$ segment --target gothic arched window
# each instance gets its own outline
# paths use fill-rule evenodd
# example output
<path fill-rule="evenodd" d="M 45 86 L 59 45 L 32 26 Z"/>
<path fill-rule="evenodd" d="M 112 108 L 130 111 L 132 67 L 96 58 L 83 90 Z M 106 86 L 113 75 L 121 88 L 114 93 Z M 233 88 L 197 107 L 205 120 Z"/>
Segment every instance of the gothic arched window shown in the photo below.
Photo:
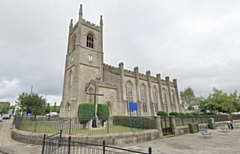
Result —
<path fill-rule="evenodd" d="M 94 42 L 93 35 L 92 34 L 88 34 L 87 37 L 86 46 L 90 48 L 94 48 Z"/>
<path fill-rule="evenodd" d="M 163 94 L 164 102 L 166 105 L 167 101 L 167 93 L 166 89 L 163 89 Z"/>
<path fill-rule="evenodd" d="M 132 100 L 132 86 L 130 82 L 127 82 L 126 85 L 126 92 L 127 106 L 127 111 L 129 111 L 129 104 Z"/>
<path fill-rule="evenodd" d="M 72 51 L 74 51 L 76 47 L 75 48 L 76 41 L 76 37 L 75 33 L 72 37 Z"/>
<path fill-rule="evenodd" d="M 172 90 L 172 103 L 175 104 L 175 96 Z"/>
<path fill-rule="evenodd" d="M 141 97 L 141 101 L 143 104 L 143 111 L 146 112 L 147 112 L 147 108 L 146 99 L 146 91 L 144 86 L 142 85 L 141 84 L 140 91 Z"/>
<path fill-rule="evenodd" d="M 158 110 L 158 103 L 156 90 L 154 87 L 152 90 L 152 94 L 154 106 L 156 113 Z"/>

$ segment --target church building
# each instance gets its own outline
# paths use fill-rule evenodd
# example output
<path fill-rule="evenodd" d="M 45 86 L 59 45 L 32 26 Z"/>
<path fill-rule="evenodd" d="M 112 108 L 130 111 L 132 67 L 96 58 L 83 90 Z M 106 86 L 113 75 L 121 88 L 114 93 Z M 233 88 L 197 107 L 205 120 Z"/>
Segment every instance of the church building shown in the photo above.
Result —
<path fill-rule="evenodd" d="M 103 40 L 103 20 L 101 15 L 100 18 L 100 24 L 96 25 L 85 20 L 83 17 L 82 5 L 80 5 L 79 16 L 78 20 L 73 26 L 73 21 L 71 20 L 69 28 L 68 43 L 65 66 L 62 99 L 60 110 L 60 117 L 76 117 L 77 115 L 78 105 L 82 103 L 94 103 L 94 99 L 96 99 L 96 107 L 99 103 L 108 105 L 110 113 L 110 116 L 117 115 L 130 115 L 129 104 L 131 102 L 136 102 L 138 105 L 138 116 L 153 116 L 157 115 L 157 111 L 176 112 L 185 112 L 180 102 L 177 80 L 170 81 L 169 77 L 162 79 L 160 73 L 153 77 L 148 69 L 145 74 L 139 74 L 139 68 L 135 67 L 132 71 L 124 69 L 124 63 L 119 63 L 117 68 L 104 63 Z M 100 94 L 98 95 L 89 95 L 89 93 L 94 94 Z"/>

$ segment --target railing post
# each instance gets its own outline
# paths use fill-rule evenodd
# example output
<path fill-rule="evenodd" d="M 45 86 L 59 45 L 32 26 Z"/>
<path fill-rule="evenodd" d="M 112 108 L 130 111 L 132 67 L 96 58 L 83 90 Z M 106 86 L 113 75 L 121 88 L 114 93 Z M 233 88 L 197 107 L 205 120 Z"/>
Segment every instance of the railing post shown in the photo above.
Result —
<path fill-rule="evenodd" d="M 69 132 L 69 136 L 71 133 L 71 119 L 70 117 L 70 121 Z"/>
<path fill-rule="evenodd" d="M 42 154 L 44 154 L 45 146 L 45 141 L 46 135 L 45 133 L 43 137 L 42 150 Z"/>
<path fill-rule="evenodd" d="M 70 150 L 71 142 L 71 136 L 69 136 L 68 143 L 68 154 L 70 154 Z"/>
<path fill-rule="evenodd" d="M 108 118 L 107 123 L 107 133 L 109 133 L 110 126 L 109 122 L 110 124 L 110 120 L 109 119 L 111 118 Z"/>
<path fill-rule="evenodd" d="M 35 124 L 35 128 L 34 132 L 36 132 L 37 126 L 37 118 L 34 120 L 36 121 Z"/>
<path fill-rule="evenodd" d="M 62 128 L 60 131 L 60 140 L 62 137 Z"/>
<path fill-rule="evenodd" d="M 148 154 L 152 154 L 152 148 L 150 146 L 148 149 Z"/>
<path fill-rule="evenodd" d="M 103 140 L 103 154 L 105 154 L 105 140 Z"/>
<path fill-rule="evenodd" d="M 60 148 L 61 144 L 62 134 L 62 130 L 60 130 L 60 137 L 58 145 Z"/>

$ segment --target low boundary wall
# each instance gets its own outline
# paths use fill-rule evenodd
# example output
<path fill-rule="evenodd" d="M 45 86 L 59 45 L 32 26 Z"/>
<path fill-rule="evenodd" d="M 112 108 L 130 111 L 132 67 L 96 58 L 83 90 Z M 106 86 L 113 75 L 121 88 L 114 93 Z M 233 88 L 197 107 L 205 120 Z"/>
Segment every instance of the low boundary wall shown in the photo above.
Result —
<path fill-rule="evenodd" d="M 163 138 L 162 130 L 160 124 L 160 118 L 157 118 L 156 121 L 158 124 L 158 129 L 154 129 L 142 131 L 135 132 L 115 133 L 103 134 L 91 135 L 75 134 L 69 135 L 67 134 L 63 134 L 61 138 L 66 139 L 70 136 L 71 136 L 72 140 L 80 141 L 83 142 L 101 144 L 104 139 L 107 143 L 105 144 L 114 145 L 126 144 L 144 142 L 158 139 Z M 14 127 L 13 126 L 11 134 L 11 138 L 17 141 L 25 143 L 42 145 L 43 137 L 44 133 L 36 133 L 23 131 L 19 130 Z M 173 136 L 176 136 L 185 134 L 189 133 L 189 130 L 188 126 L 182 126 L 176 127 L 175 121 L 173 120 L 174 118 L 171 121 L 172 125 L 174 126 L 172 127 L 173 131 Z M 222 122 L 215 122 L 216 126 L 217 127 L 221 125 L 226 125 L 228 121 L 224 121 Z M 208 124 L 199 124 L 199 128 L 208 128 Z M 234 120 L 235 123 L 240 123 L 240 120 Z"/>
<path fill-rule="evenodd" d="M 175 132 L 177 132 L 173 135 L 178 136 L 176 135 L 181 135 L 185 134 L 190 133 L 189 131 L 189 127 L 187 126 L 179 126 L 178 128 L 177 126 Z M 222 121 L 224 122 L 215 122 L 216 127 L 219 127 L 221 125 L 227 125 L 227 121 Z M 198 124 L 199 128 L 204 128 L 208 129 L 208 124 Z M 240 120 L 234 120 L 234 123 L 240 123 Z"/>
<path fill-rule="evenodd" d="M 113 145 L 126 144 L 144 142 L 159 139 L 161 138 L 159 131 L 156 129 L 154 130 L 150 130 L 135 132 L 118 133 L 114 133 L 99 135 L 84 135 L 80 134 L 72 135 L 63 134 L 62 137 L 64 139 L 68 139 L 69 136 L 71 136 L 72 140 L 84 142 L 102 144 L 102 141 L 105 140 L 106 144 Z M 17 129 L 13 128 L 11 134 L 12 139 L 16 140 L 16 141 L 25 143 L 41 145 L 43 141 L 43 137 L 44 133 L 35 133 L 22 131 Z"/>

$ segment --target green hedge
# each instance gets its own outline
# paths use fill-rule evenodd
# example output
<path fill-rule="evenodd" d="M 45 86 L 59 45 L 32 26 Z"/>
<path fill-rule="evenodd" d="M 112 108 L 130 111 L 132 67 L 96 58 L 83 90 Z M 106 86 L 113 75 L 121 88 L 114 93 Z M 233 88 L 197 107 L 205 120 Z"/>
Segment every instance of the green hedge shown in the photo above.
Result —
<path fill-rule="evenodd" d="M 84 104 L 79 104 L 78 109 L 78 114 L 77 112 L 78 118 L 80 123 L 83 124 L 90 120 L 94 117 L 94 104 L 88 103 L 82 103 Z"/>
<path fill-rule="evenodd" d="M 200 115 L 200 113 L 198 112 L 191 112 L 192 115 Z"/>
<path fill-rule="evenodd" d="M 186 116 L 194 116 L 190 113 L 185 113 Z"/>
<path fill-rule="evenodd" d="M 185 114 L 183 113 L 179 113 L 180 116 L 185 116 Z"/>
<path fill-rule="evenodd" d="M 157 114 L 159 116 L 168 116 L 168 113 L 164 111 L 158 111 Z"/>
<path fill-rule="evenodd" d="M 178 116 L 179 116 L 179 113 L 177 112 L 170 112 L 169 115 Z"/>
<path fill-rule="evenodd" d="M 142 129 L 156 129 L 156 124 L 154 119 L 153 118 L 145 117 L 138 117 L 139 123 L 140 126 L 138 126 Z M 130 127 L 130 117 L 128 116 L 124 116 L 118 115 L 120 116 L 113 116 L 113 124 L 115 125 L 119 125 L 123 126 Z M 138 128 L 137 117 L 132 117 L 132 128 Z"/>
<path fill-rule="evenodd" d="M 97 114 L 98 118 L 102 120 L 103 122 L 107 120 L 108 120 L 109 116 L 109 109 L 107 104 L 98 104 L 97 110 Z"/>

